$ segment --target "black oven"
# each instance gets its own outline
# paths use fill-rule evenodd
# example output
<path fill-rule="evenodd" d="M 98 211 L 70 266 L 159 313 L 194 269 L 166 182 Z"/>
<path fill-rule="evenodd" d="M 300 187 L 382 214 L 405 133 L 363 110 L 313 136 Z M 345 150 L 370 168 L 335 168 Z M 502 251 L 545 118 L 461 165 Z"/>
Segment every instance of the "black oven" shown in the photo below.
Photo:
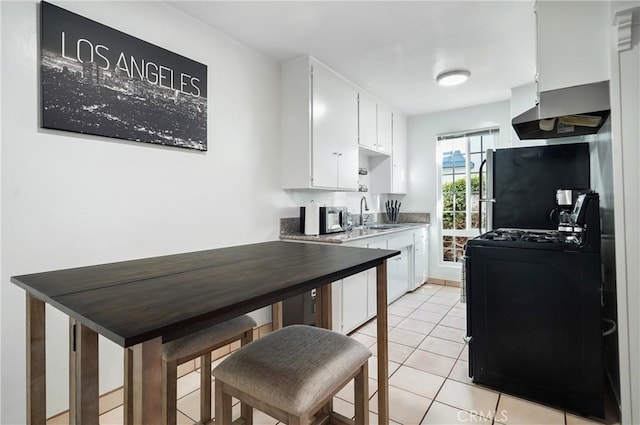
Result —
<path fill-rule="evenodd" d="M 517 229 L 500 229 L 488 232 L 467 242 L 463 272 L 467 306 L 467 339 L 469 343 L 469 374 L 475 382 L 506 392 L 588 415 L 604 417 L 604 372 L 602 354 L 602 325 L 599 204 L 597 194 L 590 193 L 580 200 L 574 211 L 576 232 L 536 231 Z"/>

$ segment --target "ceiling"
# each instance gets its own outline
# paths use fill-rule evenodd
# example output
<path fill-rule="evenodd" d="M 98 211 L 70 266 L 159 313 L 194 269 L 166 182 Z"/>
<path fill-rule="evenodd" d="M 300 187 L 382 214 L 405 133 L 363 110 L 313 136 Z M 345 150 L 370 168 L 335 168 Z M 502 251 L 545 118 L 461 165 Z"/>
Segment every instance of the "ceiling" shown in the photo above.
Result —
<path fill-rule="evenodd" d="M 533 82 L 535 74 L 535 20 L 533 0 L 490 1 L 185 1 L 169 1 L 173 6 L 282 63 L 302 55 L 311 55 L 358 85 L 410 115 L 429 113 L 509 99 L 511 87 Z M 471 79 L 458 87 L 440 87 L 435 82 L 435 76 L 441 71 L 455 68 L 467 68 L 471 73 Z"/>

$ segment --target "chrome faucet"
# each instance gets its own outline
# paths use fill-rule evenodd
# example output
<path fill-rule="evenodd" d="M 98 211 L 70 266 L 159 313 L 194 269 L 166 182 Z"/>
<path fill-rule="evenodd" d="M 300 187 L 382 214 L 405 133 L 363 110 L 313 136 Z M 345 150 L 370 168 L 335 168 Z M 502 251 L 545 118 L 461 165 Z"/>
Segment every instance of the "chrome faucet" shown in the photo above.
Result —
<path fill-rule="evenodd" d="M 360 225 L 363 226 L 364 226 L 363 206 L 363 201 L 364 203 L 364 211 L 369 211 L 368 204 L 367 206 L 366 196 L 363 196 L 360 201 Z"/>

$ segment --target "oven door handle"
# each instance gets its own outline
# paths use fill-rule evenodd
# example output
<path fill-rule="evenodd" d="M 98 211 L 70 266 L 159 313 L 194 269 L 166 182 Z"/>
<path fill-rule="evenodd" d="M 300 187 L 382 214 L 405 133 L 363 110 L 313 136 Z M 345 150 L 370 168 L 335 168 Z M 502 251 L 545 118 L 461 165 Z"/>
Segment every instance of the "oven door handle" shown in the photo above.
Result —
<path fill-rule="evenodd" d="M 467 344 L 467 348 L 469 356 L 468 367 L 468 376 L 473 379 L 474 373 L 473 365 L 474 367 L 472 341 L 471 310 L 471 289 L 469 283 L 471 276 L 470 272 L 471 258 L 465 254 L 462 259 L 462 294 L 466 303 L 466 329 L 465 334 L 463 337 L 463 341 Z"/>

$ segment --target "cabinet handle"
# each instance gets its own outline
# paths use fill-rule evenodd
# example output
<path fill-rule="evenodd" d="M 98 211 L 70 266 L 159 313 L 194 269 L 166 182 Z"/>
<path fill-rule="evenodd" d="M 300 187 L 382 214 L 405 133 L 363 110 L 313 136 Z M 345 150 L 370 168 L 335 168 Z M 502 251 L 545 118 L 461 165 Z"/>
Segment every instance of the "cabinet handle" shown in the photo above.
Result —
<path fill-rule="evenodd" d="M 338 153 L 338 156 L 342 156 L 343 154 L 342 153 Z"/>

